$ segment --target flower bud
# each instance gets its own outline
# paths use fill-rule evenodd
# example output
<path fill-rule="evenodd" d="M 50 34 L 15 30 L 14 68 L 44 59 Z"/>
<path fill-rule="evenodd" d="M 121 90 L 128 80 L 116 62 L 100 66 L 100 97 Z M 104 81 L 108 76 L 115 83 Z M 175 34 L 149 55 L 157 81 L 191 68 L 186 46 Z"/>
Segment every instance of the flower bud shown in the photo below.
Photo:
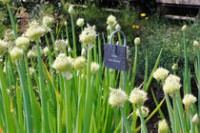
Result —
<path fill-rule="evenodd" d="M 137 45 L 139 45 L 141 41 L 139 37 L 136 37 L 134 40 L 134 44 Z"/>
<path fill-rule="evenodd" d="M 169 127 L 165 119 L 161 120 L 158 122 L 158 133 L 169 133 Z"/>
<path fill-rule="evenodd" d="M 193 116 L 192 121 L 192 123 L 195 124 L 199 124 L 199 118 L 197 113 Z"/>
<path fill-rule="evenodd" d="M 97 62 L 92 62 L 91 65 L 91 72 L 92 74 L 96 74 L 98 71 L 100 67 L 99 64 L 95 63 Z"/>
<path fill-rule="evenodd" d="M 187 29 L 187 25 L 186 24 L 182 27 L 182 31 L 185 32 Z"/>
<path fill-rule="evenodd" d="M 174 71 L 178 70 L 178 64 L 176 63 L 174 63 L 172 67 L 173 72 Z"/>

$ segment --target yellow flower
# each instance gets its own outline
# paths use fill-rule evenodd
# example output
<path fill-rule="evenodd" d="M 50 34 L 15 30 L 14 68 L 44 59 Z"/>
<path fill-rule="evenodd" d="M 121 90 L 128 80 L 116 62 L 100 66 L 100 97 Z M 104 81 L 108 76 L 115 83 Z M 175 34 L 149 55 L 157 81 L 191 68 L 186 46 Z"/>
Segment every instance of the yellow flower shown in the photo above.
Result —
<path fill-rule="evenodd" d="M 132 28 L 135 29 L 139 29 L 141 27 L 138 25 L 132 25 Z"/>
<path fill-rule="evenodd" d="M 146 17 L 146 13 L 141 13 L 140 16 L 142 17 Z"/>

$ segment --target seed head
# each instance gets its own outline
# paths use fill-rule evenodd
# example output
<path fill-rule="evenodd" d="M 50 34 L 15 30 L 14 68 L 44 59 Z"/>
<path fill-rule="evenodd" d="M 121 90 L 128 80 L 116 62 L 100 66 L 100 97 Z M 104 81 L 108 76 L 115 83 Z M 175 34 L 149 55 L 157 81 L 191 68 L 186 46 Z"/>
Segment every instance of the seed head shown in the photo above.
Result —
<path fill-rule="evenodd" d="M 153 77 L 158 81 L 164 81 L 167 77 L 169 73 L 169 71 L 167 69 L 160 67 L 153 73 Z"/>
<path fill-rule="evenodd" d="M 141 90 L 138 88 L 134 88 L 131 93 L 129 97 L 129 101 L 133 104 L 138 104 L 142 105 L 147 99 L 147 93 L 145 91 Z"/>
<path fill-rule="evenodd" d="M 91 65 L 91 72 L 92 74 L 96 74 L 98 71 L 100 67 L 98 63 L 94 62 L 92 62 Z"/>

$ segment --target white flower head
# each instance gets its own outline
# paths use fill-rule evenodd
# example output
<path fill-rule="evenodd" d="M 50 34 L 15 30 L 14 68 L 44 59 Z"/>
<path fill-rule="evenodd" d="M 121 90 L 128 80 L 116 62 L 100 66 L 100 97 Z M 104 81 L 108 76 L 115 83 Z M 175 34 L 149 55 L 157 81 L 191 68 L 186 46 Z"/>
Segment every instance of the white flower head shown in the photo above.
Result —
<path fill-rule="evenodd" d="M 13 49 L 9 51 L 11 58 L 12 61 L 15 62 L 21 59 L 22 59 L 23 55 L 23 50 L 17 47 L 14 47 Z"/>
<path fill-rule="evenodd" d="M 100 67 L 98 63 L 94 62 L 92 62 L 91 65 L 91 72 L 92 74 L 96 74 L 98 71 Z"/>
<path fill-rule="evenodd" d="M 133 104 L 138 104 L 142 105 L 147 99 L 147 92 L 144 91 L 139 89 L 140 88 L 134 88 L 131 93 L 129 97 L 129 101 Z"/>
<path fill-rule="evenodd" d="M 76 24 L 77 26 L 82 27 L 83 27 L 84 23 L 84 19 L 83 18 L 79 18 L 78 20 L 77 18 Z"/>
<path fill-rule="evenodd" d="M 117 23 L 116 18 L 115 16 L 111 15 L 109 15 L 107 19 L 107 24 L 111 26 L 111 27 L 115 27 Z"/>
<path fill-rule="evenodd" d="M 80 70 L 84 68 L 86 65 L 86 61 L 85 57 L 81 56 L 79 57 L 77 57 L 74 61 L 74 67 L 76 70 Z"/>
<path fill-rule="evenodd" d="M 6 53 L 7 49 L 7 44 L 8 46 L 7 42 L 3 41 L 5 40 L 0 40 L 0 56 L 2 56 Z"/>
<path fill-rule="evenodd" d="M 169 71 L 167 69 L 160 67 L 153 73 L 153 77 L 158 81 L 164 81 L 167 77 L 169 73 Z"/>
<path fill-rule="evenodd" d="M 46 28 L 45 27 L 40 25 L 37 21 L 33 20 L 35 21 L 33 21 L 29 24 L 29 28 L 26 30 L 25 35 L 26 36 L 32 41 L 39 40 L 41 36 L 42 37 L 46 32 Z"/>
<path fill-rule="evenodd" d="M 73 58 L 69 57 L 67 57 L 64 53 L 60 53 L 56 59 L 54 61 L 52 67 L 58 71 L 61 72 L 66 72 L 71 71 L 71 70 L 74 66 L 73 62 Z"/>
<path fill-rule="evenodd" d="M 191 94 L 186 94 L 183 99 L 182 101 L 186 108 L 187 107 L 188 108 L 189 107 L 197 101 L 197 98 Z"/>
<path fill-rule="evenodd" d="M 175 94 L 179 89 L 180 91 L 181 86 L 180 79 L 179 77 L 171 74 L 171 75 L 167 77 L 164 83 L 163 88 L 164 93 L 169 94 Z"/>
<path fill-rule="evenodd" d="M 117 107 L 124 105 L 124 104 L 127 100 L 128 98 L 127 94 L 122 90 L 120 89 L 116 89 L 110 88 L 110 95 L 108 101 L 110 105 L 115 106 L 119 106 Z"/>
<path fill-rule="evenodd" d="M 166 120 L 164 118 L 162 121 L 161 119 L 158 123 L 158 133 L 169 133 L 169 127 Z"/>
<path fill-rule="evenodd" d="M 44 16 L 42 20 L 43 25 L 50 26 L 51 26 L 54 21 L 54 18 L 49 16 Z"/>
<path fill-rule="evenodd" d="M 96 32 L 95 28 L 96 30 L 95 26 L 89 26 L 89 25 L 85 28 L 84 29 L 80 35 L 79 34 L 79 39 L 81 43 L 88 45 L 92 45 L 94 42 L 96 38 Z"/>
<path fill-rule="evenodd" d="M 64 39 L 60 40 L 56 40 L 55 43 L 55 50 L 60 51 L 64 51 L 68 46 L 68 40 L 62 40 Z"/>
<path fill-rule="evenodd" d="M 28 47 L 30 43 L 30 40 L 26 37 L 20 36 L 22 37 L 18 37 L 15 41 L 16 46 L 23 49 L 24 50 L 26 50 Z"/>
<path fill-rule="evenodd" d="M 149 108 L 145 106 L 141 106 L 141 110 L 142 114 L 143 117 L 147 117 L 149 113 Z M 139 109 L 137 107 L 136 114 L 138 116 L 140 116 Z"/>

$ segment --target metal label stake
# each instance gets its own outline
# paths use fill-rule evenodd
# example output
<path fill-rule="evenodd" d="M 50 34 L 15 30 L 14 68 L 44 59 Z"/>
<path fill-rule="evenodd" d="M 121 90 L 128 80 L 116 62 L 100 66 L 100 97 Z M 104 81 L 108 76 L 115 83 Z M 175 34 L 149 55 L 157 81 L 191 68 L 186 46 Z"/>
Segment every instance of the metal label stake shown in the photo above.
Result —
<path fill-rule="evenodd" d="M 127 64 L 127 52 L 126 41 L 126 37 L 124 33 L 122 31 L 118 30 L 112 33 L 110 39 L 110 43 L 108 44 L 104 44 L 104 63 L 105 67 L 112 68 L 112 69 L 121 70 L 122 72 L 122 90 L 125 90 L 126 80 L 126 71 L 128 67 Z M 112 40 L 114 36 L 117 33 L 119 33 L 123 35 L 123 45 L 120 46 L 119 43 L 116 43 L 116 45 L 112 44 Z M 122 115 L 122 125 L 121 129 L 122 133 L 124 133 L 124 119 Z M 122 107 L 122 111 L 124 109 L 123 105 Z"/>

